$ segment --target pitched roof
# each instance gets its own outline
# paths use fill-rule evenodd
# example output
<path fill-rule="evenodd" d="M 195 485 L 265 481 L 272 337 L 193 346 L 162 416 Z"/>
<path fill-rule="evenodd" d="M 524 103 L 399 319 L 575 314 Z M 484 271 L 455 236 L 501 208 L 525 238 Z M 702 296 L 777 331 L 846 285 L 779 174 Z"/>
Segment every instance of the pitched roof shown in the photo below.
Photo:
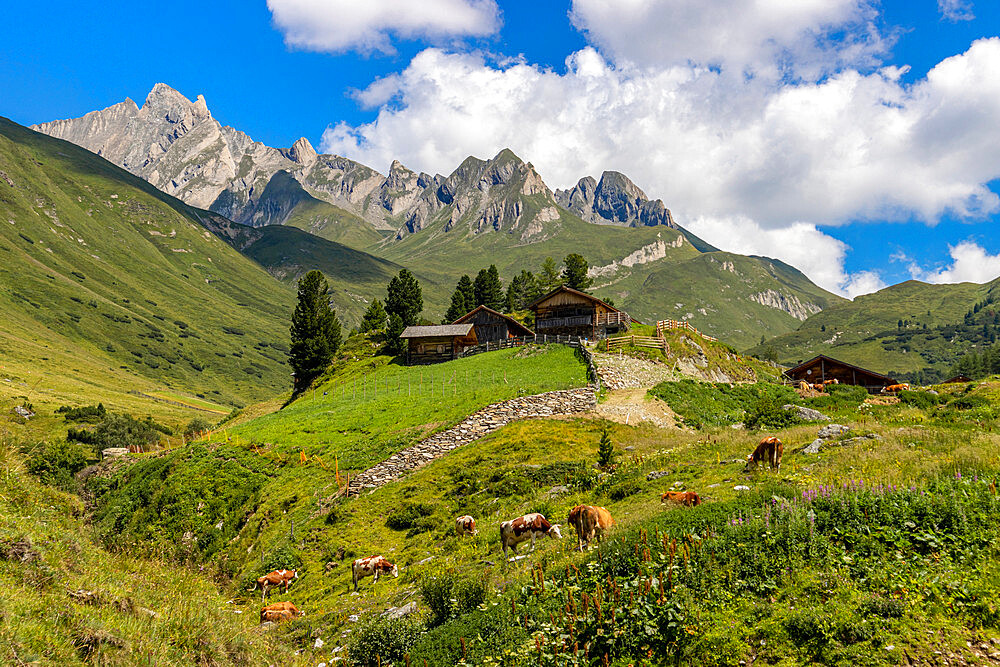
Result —
<path fill-rule="evenodd" d="M 400 335 L 401 338 L 436 337 L 443 337 L 466 336 L 473 330 L 473 324 L 467 324 L 429 325 L 418 325 L 406 327 Z"/>
<path fill-rule="evenodd" d="M 515 328 L 521 330 L 521 335 L 534 335 L 533 331 L 520 322 L 513 318 L 488 307 L 484 305 L 481 305 L 454 321 L 454 325 L 463 323 L 469 318 L 479 311 L 485 311 L 504 319 Z"/>
<path fill-rule="evenodd" d="M 890 377 L 883 374 L 879 373 L 835 359 L 826 355 L 820 354 L 785 371 L 784 374 L 790 376 L 794 373 L 810 366 L 821 359 L 876 377 L 885 381 L 889 384 L 895 383 L 895 380 Z"/>
<path fill-rule="evenodd" d="M 615 312 L 625 312 L 607 303 L 595 296 L 567 286 L 561 285 L 548 293 L 540 297 L 528 305 L 527 308 L 530 309 L 558 293 L 564 291 L 576 295 L 581 296 L 587 299 L 598 303 Z"/>

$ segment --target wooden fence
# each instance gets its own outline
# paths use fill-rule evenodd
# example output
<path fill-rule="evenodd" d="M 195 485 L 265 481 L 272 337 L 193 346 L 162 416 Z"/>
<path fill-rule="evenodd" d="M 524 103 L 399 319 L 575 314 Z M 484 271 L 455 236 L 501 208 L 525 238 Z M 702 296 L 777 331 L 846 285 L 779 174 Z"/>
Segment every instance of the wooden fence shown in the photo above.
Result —
<path fill-rule="evenodd" d="M 663 337 L 663 331 L 675 329 L 684 329 L 692 332 L 700 336 L 705 339 L 714 342 L 719 340 L 715 337 L 710 336 L 701 332 L 694 327 L 687 321 L 667 320 L 663 320 L 656 323 L 656 331 L 658 337 Z"/>
<path fill-rule="evenodd" d="M 671 354 L 669 345 L 664 338 L 660 338 L 632 335 L 605 339 L 603 347 L 605 352 L 609 352 L 622 347 L 631 345 L 631 346 L 652 348 L 661 350 L 667 355 Z"/>

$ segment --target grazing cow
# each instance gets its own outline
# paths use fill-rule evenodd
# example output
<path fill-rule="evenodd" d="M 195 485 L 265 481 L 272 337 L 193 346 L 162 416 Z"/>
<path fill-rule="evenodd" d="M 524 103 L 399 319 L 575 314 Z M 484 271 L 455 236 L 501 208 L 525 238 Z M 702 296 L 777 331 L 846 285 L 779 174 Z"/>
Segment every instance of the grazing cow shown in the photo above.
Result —
<path fill-rule="evenodd" d="M 599 543 L 602 537 L 615 523 L 608 510 L 602 507 L 582 505 L 578 505 L 569 512 L 568 523 L 575 528 L 578 538 L 580 551 L 584 551 L 585 545 L 589 547 L 591 541 L 596 538 Z"/>
<path fill-rule="evenodd" d="M 749 471 L 755 468 L 759 464 L 763 462 L 768 463 L 773 470 L 777 471 L 780 467 L 783 450 L 783 444 L 777 437 L 771 436 L 762 439 L 755 449 L 752 454 L 748 455 L 747 462 L 745 470 Z"/>
<path fill-rule="evenodd" d="M 803 380 L 800 380 L 798 384 L 800 391 L 806 392 L 810 390 L 811 387 L 809 383 Z"/>
<path fill-rule="evenodd" d="M 478 534 L 475 521 L 471 516 L 465 515 L 467 516 L 461 516 L 456 519 L 456 532 L 461 537 L 467 535 L 474 535 Z"/>
<path fill-rule="evenodd" d="M 377 581 L 381 574 L 391 574 L 394 578 L 398 578 L 398 567 L 380 555 L 376 555 L 365 558 L 360 558 L 353 561 L 352 568 L 354 590 L 357 591 L 360 580 L 369 576 L 373 576 L 373 586 Z"/>
<path fill-rule="evenodd" d="M 834 379 L 826 380 L 821 383 L 825 386 L 828 385 L 839 385 L 839 380 L 835 378 Z"/>
<path fill-rule="evenodd" d="M 262 588 L 262 603 L 269 592 L 271 588 L 275 588 L 284 586 L 284 592 L 287 594 L 290 584 L 298 577 L 296 570 L 281 569 L 273 571 L 257 579 L 257 587 Z"/>
<path fill-rule="evenodd" d="M 508 547 L 515 552 L 518 544 L 529 539 L 531 540 L 531 549 L 534 549 L 536 539 L 547 535 L 555 539 L 561 539 L 560 524 L 551 525 L 540 513 L 531 513 L 509 521 L 503 522 L 500 527 L 502 547 L 506 558 Z"/>
<path fill-rule="evenodd" d="M 304 611 L 299 610 L 291 601 L 282 601 L 265 606 L 261 609 L 260 618 L 261 623 L 268 621 L 276 622 L 280 620 L 287 620 L 295 616 L 305 616 Z"/>
<path fill-rule="evenodd" d="M 670 502 L 689 507 L 697 506 L 702 501 L 696 492 L 669 491 L 661 495 L 661 503 L 665 503 Z"/>
<path fill-rule="evenodd" d="M 895 384 L 887 386 L 882 388 L 881 393 L 884 394 L 894 394 L 904 390 L 909 390 L 911 386 L 907 383 L 902 383 L 900 384 Z"/>
<path fill-rule="evenodd" d="M 818 392 L 823 392 L 825 389 L 825 385 L 821 383 L 816 383 L 812 385 L 813 389 Z"/>

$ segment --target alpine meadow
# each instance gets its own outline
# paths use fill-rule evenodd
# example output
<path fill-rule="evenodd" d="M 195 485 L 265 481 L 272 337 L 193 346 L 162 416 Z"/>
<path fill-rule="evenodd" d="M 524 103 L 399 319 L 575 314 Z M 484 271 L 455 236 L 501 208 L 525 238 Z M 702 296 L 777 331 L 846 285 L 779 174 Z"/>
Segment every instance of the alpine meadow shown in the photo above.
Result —
<path fill-rule="evenodd" d="M 502 0 L 266 2 L 84 7 L 60 0 L 44 10 L 11 5 L 0 35 L 0 303 L 0 664 L 387 667 L 927 666 L 1000 665 L 1000 242 L 991 227 L 1000 221 L 1000 9 L 983 1 L 824 0 L 816 3 L 667 0 L 577 0 L 529 5 Z"/>

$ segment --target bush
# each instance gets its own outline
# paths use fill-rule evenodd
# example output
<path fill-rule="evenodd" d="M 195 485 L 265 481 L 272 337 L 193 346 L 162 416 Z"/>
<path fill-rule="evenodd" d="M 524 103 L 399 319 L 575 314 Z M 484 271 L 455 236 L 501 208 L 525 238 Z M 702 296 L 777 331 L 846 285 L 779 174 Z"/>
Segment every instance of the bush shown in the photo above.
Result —
<path fill-rule="evenodd" d="M 608 498 L 613 501 L 619 501 L 638 492 L 642 488 L 639 482 L 635 480 L 631 480 L 623 482 L 611 487 L 607 492 Z"/>
<path fill-rule="evenodd" d="M 674 382 L 663 382 L 650 390 L 650 394 L 667 402 L 673 410 L 679 414 L 687 425 L 697 428 L 708 426 L 725 426 L 745 420 L 748 414 L 764 426 L 785 418 L 772 411 L 775 404 L 780 411 L 781 405 L 794 402 L 799 397 L 791 388 L 768 382 L 749 384 L 707 383 L 686 379 Z"/>
<path fill-rule="evenodd" d="M 782 401 L 777 400 L 775 396 L 763 392 L 747 411 L 744 420 L 745 426 L 750 429 L 781 429 L 795 424 L 801 421 L 793 410 L 784 410 Z"/>
<path fill-rule="evenodd" d="M 421 597 L 432 613 L 430 625 L 434 627 L 477 608 L 486 600 L 487 584 L 482 578 L 472 579 L 462 579 L 451 573 L 441 573 L 434 575 L 427 575 L 421 578 L 419 588 Z"/>
<path fill-rule="evenodd" d="M 405 657 L 423 632 L 423 625 L 410 617 L 390 620 L 375 616 L 359 624 L 354 631 L 348 644 L 348 654 L 350 658 L 350 664 L 365 667 L 372 667 L 393 664 L 403 664 Z"/>
<path fill-rule="evenodd" d="M 430 516 L 433 512 L 433 506 L 423 503 L 404 503 L 387 517 L 385 524 L 388 528 L 395 530 L 407 530 L 413 527 L 419 519 Z"/>
<path fill-rule="evenodd" d="M 184 432 L 184 436 L 189 439 L 197 435 L 210 429 L 212 424 L 202 417 L 195 417 L 186 425 Z"/>
<path fill-rule="evenodd" d="M 925 410 L 929 410 L 943 401 L 942 397 L 923 391 L 905 390 L 897 393 L 901 403 L 919 408 Z"/>
<path fill-rule="evenodd" d="M 99 403 L 95 406 L 85 406 L 74 408 L 67 406 L 62 406 L 56 410 L 56 414 L 62 414 L 66 422 L 79 422 L 96 423 L 101 421 L 106 418 L 107 413 L 103 403 Z"/>
<path fill-rule="evenodd" d="M 110 414 L 93 430 L 68 428 L 67 435 L 68 440 L 94 445 L 97 452 L 109 447 L 126 447 L 137 446 L 146 447 L 159 441 L 161 433 L 170 435 L 170 429 L 155 422 L 149 417 L 144 420 L 138 420 L 129 415 Z"/>
<path fill-rule="evenodd" d="M 29 472 L 35 475 L 44 483 L 70 490 L 75 486 L 74 475 L 88 464 L 92 458 L 88 449 L 76 443 L 65 442 L 43 443 L 34 454 L 27 460 L 27 468 Z"/>

